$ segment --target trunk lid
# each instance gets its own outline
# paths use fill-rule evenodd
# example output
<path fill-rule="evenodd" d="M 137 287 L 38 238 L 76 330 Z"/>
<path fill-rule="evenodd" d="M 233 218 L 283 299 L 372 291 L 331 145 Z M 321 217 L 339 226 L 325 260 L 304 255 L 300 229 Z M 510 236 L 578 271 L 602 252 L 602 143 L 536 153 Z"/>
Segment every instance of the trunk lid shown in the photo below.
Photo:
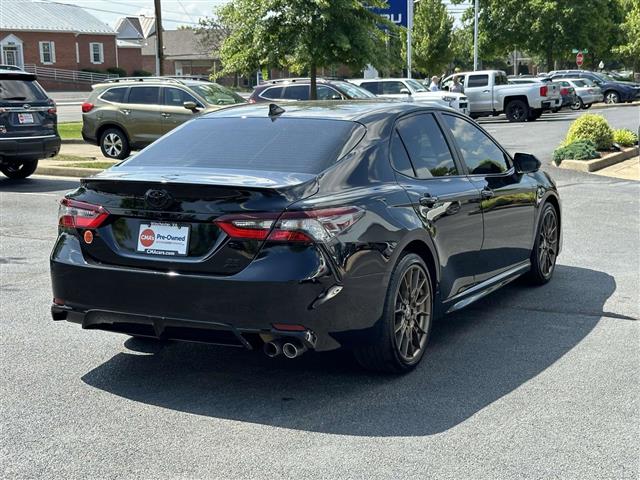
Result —
<path fill-rule="evenodd" d="M 56 135 L 56 115 L 54 102 L 48 98 L 46 94 L 35 80 L 35 76 L 20 72 L 0 74 L 0 138 L 5 139 Z"/>
<path fill-rule="evenodd" d="M 81 238 L 82 249 L 86 257 L 103 264 L 169 271 L 229 275 L 237 273 L 247 266 L 259 251 L 263 241 L 230 239 L 214 221 L 228 214 L 280 213 L 293 203 L 309 196 L 317 191 L 315 174 L 284 174 L 276 172 L 233 170 L 190 171 L 182 168 L 179 174 L 166 169 L 127 169 L 120 172 L 117 166 L 97 176 L 83 180 L 80 188 L 67 197 L 103 207 L 109 212 L 109 217 L 95 232 L 93 241 L 89 244 Z"/>

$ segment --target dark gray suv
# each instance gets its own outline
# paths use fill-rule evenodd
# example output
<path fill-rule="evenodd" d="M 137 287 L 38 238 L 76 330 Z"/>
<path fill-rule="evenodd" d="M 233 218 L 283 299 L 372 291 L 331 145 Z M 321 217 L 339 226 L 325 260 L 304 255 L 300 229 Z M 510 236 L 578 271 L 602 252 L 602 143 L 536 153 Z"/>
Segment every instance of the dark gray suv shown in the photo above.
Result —
<path fill-rule="evenodd" d="M 36 80 L 36 76 L 13 66 L 8 67 L 0 66 L 0 171 L 9 178 L 18 179 L 26 178 L 35 172 L 39 159 L 55 156 L 59 151 L 61 142 L 57 132 L 57 117 L 55 104 Z"/>

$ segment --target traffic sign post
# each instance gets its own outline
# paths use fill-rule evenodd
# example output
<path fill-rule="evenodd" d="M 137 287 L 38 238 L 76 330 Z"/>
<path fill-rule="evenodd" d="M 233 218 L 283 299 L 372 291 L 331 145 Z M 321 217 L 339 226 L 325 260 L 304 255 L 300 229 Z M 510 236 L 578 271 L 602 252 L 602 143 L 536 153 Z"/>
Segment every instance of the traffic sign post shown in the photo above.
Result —
<path fill-rule="evenodd" d="M 578 67 L 581 67 L 583 65 L 584 57 L 583 53 L 582 52 L 578 52 L 576 56 L 576 63 Z"/>

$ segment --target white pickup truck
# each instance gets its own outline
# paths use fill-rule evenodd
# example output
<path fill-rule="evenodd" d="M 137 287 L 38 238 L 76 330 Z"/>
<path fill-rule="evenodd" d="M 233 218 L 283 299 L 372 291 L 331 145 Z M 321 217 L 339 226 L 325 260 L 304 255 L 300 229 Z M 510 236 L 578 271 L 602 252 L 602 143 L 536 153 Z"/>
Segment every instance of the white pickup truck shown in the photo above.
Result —
<path fill-rule="evenodd" d="M 556 110 L 562 107 L 562 99 L 558 85 L 554 83 L 513 85 L 508 83 L 507 75 L 504 71 L 494 70 L 463 72 L 454 74 L 444 79 L 440 87 L 444 90 L 449 90 L 453 83 L 453 79 L 456 75 L 462 84 L 464 93 L 468 99 L 471 117 L 496 116 L 504 112 L 509 122 L 535 121 L 546 111 Z"/>
<path fill-rule="evenodd" d="M 444 106 L 453 108 L 468 116 L 469 114 L 468 104 L 466 96 L 460 93 L 441 91 L 431 92 L 421 83 L 415 79 L 401 78 L 378 78 L 374 79 L 349 79 L 348 81 L 365 89 L 377 96 L 385 98 L 395 98 L 408 101 L 425 102 L 434 102 Z"/>

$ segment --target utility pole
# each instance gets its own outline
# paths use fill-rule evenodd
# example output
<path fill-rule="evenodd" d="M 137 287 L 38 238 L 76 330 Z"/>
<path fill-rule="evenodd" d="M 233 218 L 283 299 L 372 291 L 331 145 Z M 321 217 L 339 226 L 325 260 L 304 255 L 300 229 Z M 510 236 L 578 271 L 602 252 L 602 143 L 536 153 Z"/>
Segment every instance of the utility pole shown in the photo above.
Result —
<path fill-rule="evenodd" d="M 407 0 L 407 78 L 412 78 L 412 38 L 413 20 L 414 0 Z"/>
<path fill-rule="evenodd" d="M 156 46 L 157 50 L 156 59 L 156 71 L 157 75 L 162 76 L 164 75 L 164 55 L 163 50 L 162 27 L 161 4 L 161 0 L 154 0 L 155 13 L 156 25 L 155 23 L 156 31 Z"/>
<path fill-rule="evenodd" d="M 474 71 L 478 71 L 478 31 L 479 9 L 479 0 L 475 0 L 474 13 Z"/>

